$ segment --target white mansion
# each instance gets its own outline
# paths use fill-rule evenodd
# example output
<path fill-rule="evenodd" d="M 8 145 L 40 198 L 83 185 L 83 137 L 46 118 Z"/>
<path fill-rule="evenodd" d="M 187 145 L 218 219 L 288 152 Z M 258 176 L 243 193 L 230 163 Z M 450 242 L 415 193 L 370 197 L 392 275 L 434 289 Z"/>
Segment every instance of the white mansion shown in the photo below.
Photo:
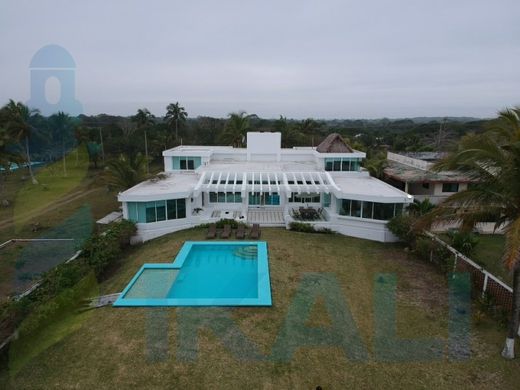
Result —
<path fill-rule="evenodd" d="M 297 147 L 290 149 L 281 149 L 281 134 L 249 132 L 247 136 L 247 148 L 236 148 L 228 146 L 180 146 L 164 151 L 164 174 L 139 184 L 119 194 L 118 199 L 122 202 L 123 218 L 136 221 L 138 229 L 138 239 L 145 241 L 172 232 L 223 219 L 234 219 L 248 223 L 258 223 L 265 226 L 289 226 L 290 222 L 303 220 L 320 228 L 327 228 L 345 235 L 385 242 L 396 240 L 386 226 L 388 220 L 403 211 L 404 206 L 413 201 L 412 196 L 370 176 L 360 165 L 365 153 L 353 150 L 338 134 L 331 134 L 317 147 Z M 308 211 L 313 211 L 311 221 L 304 217 Z"/>

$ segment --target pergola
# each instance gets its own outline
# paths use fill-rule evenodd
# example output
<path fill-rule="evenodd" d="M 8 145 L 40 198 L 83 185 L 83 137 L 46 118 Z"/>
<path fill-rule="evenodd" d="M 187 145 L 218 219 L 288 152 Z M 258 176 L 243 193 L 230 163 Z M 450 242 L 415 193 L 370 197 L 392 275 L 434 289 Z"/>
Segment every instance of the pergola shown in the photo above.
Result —
<path fill-rule="evenodd" d="M 248 192 L 255 193 L 276 193 L 281 194 L 283 190 L 289 197 L 291 193 L 329 193 L 335 189 L 340 190 L 328 172 L 309 171 L 305 172 L 235 172 L 213 171 L 204 171 L 194 189 L 194 195 L 197 196 L 202 192 L 241 192 L 244 197 Z"/>

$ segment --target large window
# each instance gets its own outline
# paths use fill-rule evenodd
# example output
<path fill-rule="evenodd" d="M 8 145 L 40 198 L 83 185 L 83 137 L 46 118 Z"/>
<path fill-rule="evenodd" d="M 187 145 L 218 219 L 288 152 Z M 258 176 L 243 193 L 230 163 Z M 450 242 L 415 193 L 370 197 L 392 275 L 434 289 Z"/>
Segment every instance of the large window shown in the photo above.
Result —
<path fill-rule="evenodd" d="M 210 199 L 210 203 L 242 203 L 242 197 L 240 192 L 210 192 L 209 195 Z"/>
<path fill-rule="evenodd" d="M 459 191 L 459 184 L 457 183 L 443 183 L 442 188 L 442 192 L 454 193 Z"/>
<path fill-rule="evenodd" d="M 174 156 L 173 159 L 173 169 L 176 170 L 193 170 L 197 168 L 201 165 L 201 157 L 189 157 L 191 156 L 186 157 L 182 156 L 183 157 Z"/>
<path fill-rule="evenodd" d="M 331 201 L 331 194 L 323 193 L 322 196 L 322 206 L 325 207 L 330 207 Z"/>
<path fill-rule="evenodd" d="M 293 192 L 290 197 L 288 201 L 291 203 L 320 203 L 320 194 L 318 193 L 303 193 L 299 194 Z"/>
<path fill-rule="evenodd" d="M 360 167 L 360 162 L 361 162 L 359 158 L 325 158 L 325 171 L 359 171 Z"/>
<path fill-rule="evenodd" d="M 249 205 L 262 205 L 260 206 L 268 205 L 275 206 L 280 205 L 280 197 L 278 193 L 274 192 L 270 194 L 268 193 L 263 193 L 256 192 L 252 193 L 249 193 Z"/>
<path fill-rule="evenodd" d="M 149 223 L 167 220 L 186 218 L 186 204 L 185 199 L 175 199 L 171 200 L 165 200 L 145 202 L 127 202 L 128 212 L 128 219 L 140 223 Z"/>
<path fill-rule="evenodd" d="M 388 220 L 402 213 L 403 209 L 403 204 L 399 203 L 383 203 L 344 199 L 338 199 L 337 206 L 337 212 L 341 215 L 360 218 L 382 220 Z"/>

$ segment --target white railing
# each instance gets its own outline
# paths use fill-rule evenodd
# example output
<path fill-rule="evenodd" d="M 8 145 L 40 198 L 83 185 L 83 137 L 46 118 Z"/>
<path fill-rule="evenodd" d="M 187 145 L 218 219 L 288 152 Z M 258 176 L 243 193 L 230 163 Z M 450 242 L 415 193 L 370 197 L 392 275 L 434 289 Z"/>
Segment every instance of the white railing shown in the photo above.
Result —
<path fill-rule="evenodd" d="M 495 276 L 469 258 L 452 247 L 437 236 L 430 232 L 425 232 L 426 236 L 427 236 L 451 252 L 455 256 L 454 271 L 459 259 L 465 262 L 470 265 L 477 270 L 481 272 L 484 276 L 484 280 L 482 290 L 482 296 L 486 293 L 489 279 L 493 280 L 495 282 L 512 294 L 512 288 Z M 432 257 L 432 253 L 430 253 L 430 258 Z"/>

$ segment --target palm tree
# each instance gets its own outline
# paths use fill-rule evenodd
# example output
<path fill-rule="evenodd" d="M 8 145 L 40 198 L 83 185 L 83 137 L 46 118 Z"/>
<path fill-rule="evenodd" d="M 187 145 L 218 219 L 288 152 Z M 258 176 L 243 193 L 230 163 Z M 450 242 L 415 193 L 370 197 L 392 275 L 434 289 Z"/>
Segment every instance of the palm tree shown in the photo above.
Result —
<path fill-rule="evenodd" d="M 178 140 L 178 128 L 179 120 L 181 123 L 185 123 L 188 116 L 187 112 L 186 112 L 184 107 L 180 106 L 179 101 L 174 104 L 169 104 L 166 108 L 167 112 L 166 113 L 165 118 L 169 126 L 173 128 L 173 125 L 175 125 L 175 139 Z"/>
<path fill-rule="evenodd" d="M 32 171 L 32 166 L 30 157 L 29 140 L 34 129 L 30 122 L 31 117 L 38 112 L 38 110 L 30 109 L 27 106 L 20 102 L 15 102 L 11 98 L 5 108 L 8 118 L 8 126 L 16 132 L 19 139 L 23 139 L 25 143 L 26 158 L 29 171 L 33 185 L 38 183 Z"/>
<path fill-rule="evenodd" d="M 229 142 L 232 146 L 237 147 L 242 147 L 244 144 L 244 140 L 246 136 L 247 132 L 250 128 L 250 119 L 254 114 L 249 115 L 248 116 L 246 112 L 242 111 L 237 113 L 230 113 L 229 118 L 225 126 L 223 136 L 225 142 Z"/>
<path fill-rule="evenodd" d="M 506 243 L 503 255 L 504 264 L 513 274 L 513 300 L 508 332 L 502 356 L 509 359 L 514 358 L 514 342 L 519 330 L 520 312 L 520 107 L 500 112 L 492 127 L 482 134 L 473 134 L 465 136 L 460 142 L 458 150 L 436 164 L 435 168 L 439 170 L 453 169 L 463 173 L 471 179 L 477 180 L 476 184 L 469 186 L 467 190 L 452 195 L 426 217 L 431 221 L 454 221 L 461 222 L 461 230 L 469 232 L 478 221 L 495 220 L 495 228 L 504 227 Z"/>
<path fill-rule="evenodd" d="M 321 125 L 321 124 L 317 122 L 313 119 L 312 118 L 308 118 L 304 120 L 303 120 L 296 125 L 296 128 L 300 133 L 309 137 L 311 137 L 313 145 L 314 147 L 314 136 L 319 134 L 316 133 L 320 129 Z"/>
<path fill-rule="evenodd" d="M 55 128 L 58 132 L 60 136 L 62 153 L 63 164 L 64 176 L 67 176 L 66 157 L 66 150 L 65 145 L 67 133 L 70 129 L 70 123 L 71 119 L 69 115 L 61 111 L 57 113 L 52 115 L 50 119 L 51 119 Z"/>
<path fill-rule="evenodd" d="M 412 214 L 418 217 L 425 215 L 432 211 L 435 207 L 435 205 L 431 203 L 429 199 L 427 198 L 422 201 L 415 199 L 414 198 L 414 202 L 410 204 L 407 208 L 408 211 Z"/>
<path fill-rule="evenodd" d="M 5 203 L 5 201 L 2 197 L 4 185 L 3 184 L 4 180 L 4 176 L 10 171 L 12 163 L 16 163 L 20 164 L 23 159 L 20 154 L 16 153 L 16 140 L 8 130 L 4 127 L 0 127 L 0 202 Z"/>
<path fill-rule="evenodd" d="M 279 119 L 275 121 L 274 126 L 275 131 L 280 132 L 282 139 L 282 147 L 290 147 L 298 145 L 301 141 L 302 135 L 297 129 L 294 125 L 288 122 L 286 117 L 280 115 Z"/>
<path fill-rule="evenodd" d="M 147 108 L 138 109 L 138 110 L 136 115 L 132 117 L 132 121 L 136 123 L 138 128 L 144 130 L 145 146 L 146 165 L 146 169 L 147 175 L 149 172 L 149 161 L 148 150 L 147 131 L 148 127 L 154 125 L 154 117 Z"/>
<path fill-rule="evenodd" d="M 112 160 L 107 163 L 107 173 L 106 180 L 109 185 L 117 189 L 124 190 L 129 188 L 137 184 L 145 179 L 146 175 L 144 168 L 146 160 L 147 159 L 140 154 L 138 154 L 133 158 L 123 155 L 116 159 Z"/>
<path fill-rule="evenodd" d="M 365 160 L 365 167 L 369 172 L 371 176 L 380 179 L 384 179 L 384 171 L 388 164 L 386 156 L 382 155 L 376 155 L 369 159 Z"/>

